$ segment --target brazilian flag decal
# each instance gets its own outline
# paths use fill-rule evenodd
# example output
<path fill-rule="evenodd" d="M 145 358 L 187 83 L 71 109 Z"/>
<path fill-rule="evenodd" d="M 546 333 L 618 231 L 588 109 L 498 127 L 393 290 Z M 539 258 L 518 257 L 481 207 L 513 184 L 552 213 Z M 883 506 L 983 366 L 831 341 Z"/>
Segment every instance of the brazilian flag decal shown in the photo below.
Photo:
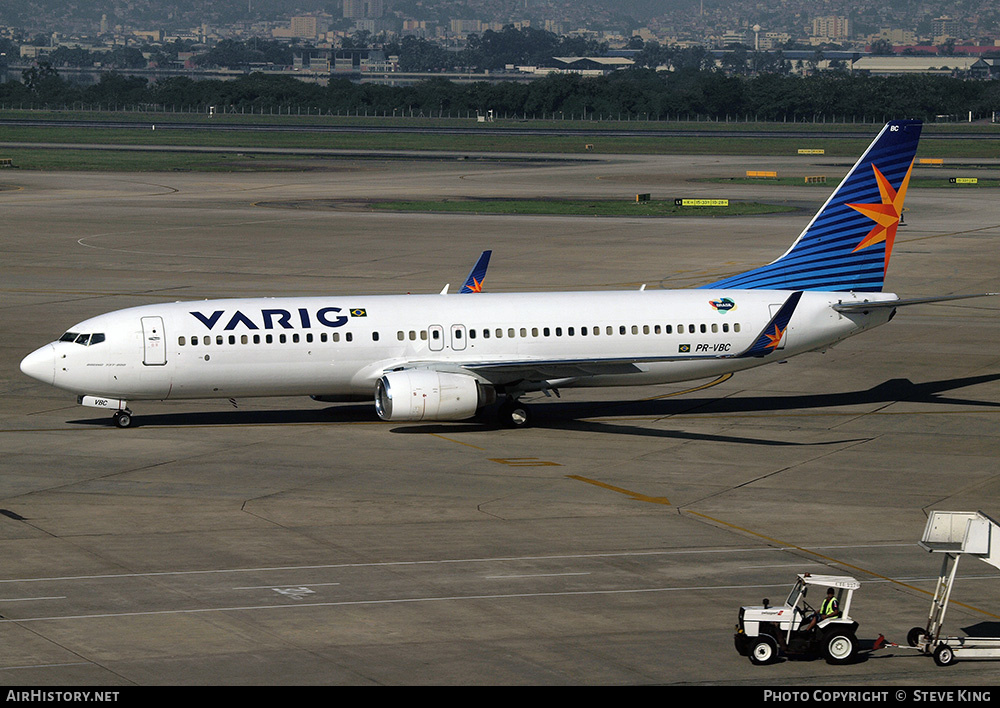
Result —
<path fill-rule="evenodd" d="M 367 315 L 366 309 L 362 308 L 351 308 L 350 313 L 351 317 L 366 317 Z"/>
<path fill-rule="evenodd" d="M 679 353 L 690 353 L 691 349 L 691 345 L 689 344 L 680 344 L 678 349 Z"/>

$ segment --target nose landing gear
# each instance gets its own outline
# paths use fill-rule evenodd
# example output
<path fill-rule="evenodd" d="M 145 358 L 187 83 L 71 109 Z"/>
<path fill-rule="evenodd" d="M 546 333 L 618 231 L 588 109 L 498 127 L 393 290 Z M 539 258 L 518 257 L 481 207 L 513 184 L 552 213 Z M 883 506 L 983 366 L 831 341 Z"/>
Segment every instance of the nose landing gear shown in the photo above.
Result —
<path fill-rule="evenodd" d="M 121 399 L 107 398 L 99 396 L 87 395 L 79 395 L 77 399 L 77 403 L 84 406 L 97 408 L 110 409 L 114 411 L 112 419 L 115 426 L 121 428 L 129 428 L 132 424 L 132 411 L 128 408 L 127 401 Z"/>

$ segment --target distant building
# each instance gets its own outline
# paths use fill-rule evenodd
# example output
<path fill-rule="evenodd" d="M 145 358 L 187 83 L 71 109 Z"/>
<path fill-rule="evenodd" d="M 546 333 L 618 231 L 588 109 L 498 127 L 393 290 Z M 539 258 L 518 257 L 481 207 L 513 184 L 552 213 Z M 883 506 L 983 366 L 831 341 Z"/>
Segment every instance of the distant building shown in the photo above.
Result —
<path fill-rule="evenodd" d="M 948 37 L 957 38 L 959 35 L 959 21 L 947 16 L 942 16 L 937 18 L 932 19 L 931 26 L 932 27 L 931 34 L 935 37 Z"/>
<path fill-rule="evenodd" d="M 375 19 L 380 18 L 384 15 L 385 9 L 385 5 L 384 0 L 343 0 L 343 17 L 350 19 Z"/>
<path fill-rule="evenodd" d="M 989 74 L 989 66 L 983 59 L 973 56 L 869 56 L 861 57 L 852 63 L 851 71 L 883 76 L 912 74 L 953 75 L 968 76 Z"/>
<path fill-rule="evenodd" d="M 736 30 L 729 30 L 720 36 L 718 41 L 722 46 L 726 46 L 735 44 L 746 45 L 751 45 L 752 43 L 746 31 Z"/>
<path fill-rule="evenodd" d="M 596 76 L 608 74 L 620 69 L 632 66 L 634 62 L 630 58 L 618 56 L 605 56 L 601 57 L 552 57 L 536 67 L 519 67 L 521 71 L 529 70 L 533 73 L 539 74 L 554 73 L 574 73 L 586 76 Z"/>
<path fill-rule="evenodd" d="M 812 34 L 814 37 L 838 41 L 846 40 L 850 38 L 850 22 L 847 17 L 835 16 L 815 17 L 812 22 Z"/>
<path fill-rule="evenodd" d="M 313 16 L 293 16 L 291 19 L 291 36 L 294 37 L 309 39 L 316 39 L 319 33 L 319 30 L 317 18 Z"/>
<path fill-rule="evenodd" d="M 54 49 L 53 47 L 44 46 L 22 45 L 20 47 L 20 57 L 23 59 L 37 59 L 52 53 Z"/>
<path fill-rule="evenodd" d="M 342 48 L 334 51 L 331 61 L 331 67 L 332 73 L 336 74 L 378 72 L 389 72 L 398 70 L 398 63 L 399 57 L 394 55 L 387 56 L 383 50 L 364 48 Z"/>
<path fill-rule="evenodd" d="M 450 32 L 460 37 L 464 37 L 470 34 L 479 34 L 482 30 L 482 24 L 480 20 L 476 19 L 452 19 L 450 22 Z"/>
<path fill-rule="evenodd" d="M 894 45 L 914 45 L 917 41 L 917 34 L 911 30 L 895 28 L 881 28 L 878 35 L 878 38 L 886 40 Z"/>
<path fill-rule="evenodd" d="M 135 30 L 131 33 L 137 37 L 152 43 L 162 43 L 164 36 L 164 30 Z"/>

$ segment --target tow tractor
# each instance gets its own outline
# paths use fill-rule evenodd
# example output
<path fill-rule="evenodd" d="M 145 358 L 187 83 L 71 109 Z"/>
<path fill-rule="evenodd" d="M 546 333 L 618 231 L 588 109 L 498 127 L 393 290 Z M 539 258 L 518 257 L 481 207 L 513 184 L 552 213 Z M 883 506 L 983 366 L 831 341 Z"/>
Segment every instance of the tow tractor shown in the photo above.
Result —
<path fill-rule="evenodd" d="M 815 657 L 822 656 L 830 664 L 846 664 L 856 659 L 858 647 L 856 635 L 858 623 L 850 617 L 851 602 L 854 591 L 860 588 L 860 583 L 852 577 L 803 573 L 798 575 L 784 604 L 772 606 L 766 598 L 761 606 L 740 607 L 734 640 L 737 651 L 756 665 L 764 665 L 776 661 L 780 655 Z M 839 603 L 839 613 L 835 616 L 820 620 L 810 629 L 812 616 L 819 613 L 805 601 L 808 591 L 812 586 L 819 586 L 820 602 L 828 588 L 832 588 Z"/>
<path fill-rule="evenodd" d="M 942 554 L 942 565 L 926 625 L 912 628 L 907 635 L 907 644 L 923 654 L 932 656 L 937 666 L 948 666 L 960 658 L 1000 658 L 1000 637 L 953 637 L 941 636 L 945 614 L 955 580 L 959 561 L 963 555 L 969 554 L 1000 569 L 1000 524 L 981 512 L 958 512 L 932 511 L 928 518 L 920 545 L 929 552 Z"/>

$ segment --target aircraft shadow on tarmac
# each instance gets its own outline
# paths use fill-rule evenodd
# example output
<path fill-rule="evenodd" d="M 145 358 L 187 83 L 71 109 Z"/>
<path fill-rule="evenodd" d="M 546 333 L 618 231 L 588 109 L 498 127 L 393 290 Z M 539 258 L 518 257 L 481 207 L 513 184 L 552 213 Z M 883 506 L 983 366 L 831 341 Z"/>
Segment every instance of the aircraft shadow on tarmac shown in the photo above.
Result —
<path fill-rule="evenodd" d="M 719 414 L 795 411 L 846 406 L 886 404 L 898 402 L 995 407 L 1000 408 L 1000 402 L 942 396 L 949 391 L 1000 380 L 1000 374 L 985 375 L 915 384 L 907 379 L 892 379 L 870 389 L 850 392 L 769 396 L 653 399 L 615 402 L 551 402 L 532 405 L 532 428 L 574 430 L 578 431 L 765 445 L 788 446 L 843 443 L 843 440 L 820 443 L 802 443 L 667 430 L 630 425 L 621 418 L 677 417 Z M 483 425 L 473 422 L 461 424 L 429 424 L 400 427 L 392 431 L 399 433 L 458 433 L 463 431 L 482 430 Z M 590 419 L 604 416 L 617 418 L 614 423 Z"/>
<path fill-rule="evenodd" d="M 1000 377 L 999 373 L 915 384 L 907 379 L 893 379 L 866 390 L 834 393 L 736 397 L 702 397 L 600 402 L 570 402 L 547 399 L 532 404 L 532 428 L 676 438 L 764 445 L 792 445 L 811 444 L 656 429 L 628 424 L 627 418 L 679 417 L 721 414 L 796 411 L 825 408 L 905 402 L 947 406 L 954 405 L 1000 408 L 1000 402 L 948 396 L 949 392 L 971 386 L 998 381 Z M 372 404 L 336 405 L 320 409 L 238 410 L 135 415 L 133 427 L 180 426 L 221 426 L 379 422 Z M 497 425 L 496 408 L 488 408 L 469 421 L 405 424 L 392 428 L 392 432 L 405 434 L 478 432 Z M 68 423 L 103 427 L 113 425 L 110 416 L 68 421 Z M 615 417 L 614 423 L 592 419 L 600 417 Z"/>

